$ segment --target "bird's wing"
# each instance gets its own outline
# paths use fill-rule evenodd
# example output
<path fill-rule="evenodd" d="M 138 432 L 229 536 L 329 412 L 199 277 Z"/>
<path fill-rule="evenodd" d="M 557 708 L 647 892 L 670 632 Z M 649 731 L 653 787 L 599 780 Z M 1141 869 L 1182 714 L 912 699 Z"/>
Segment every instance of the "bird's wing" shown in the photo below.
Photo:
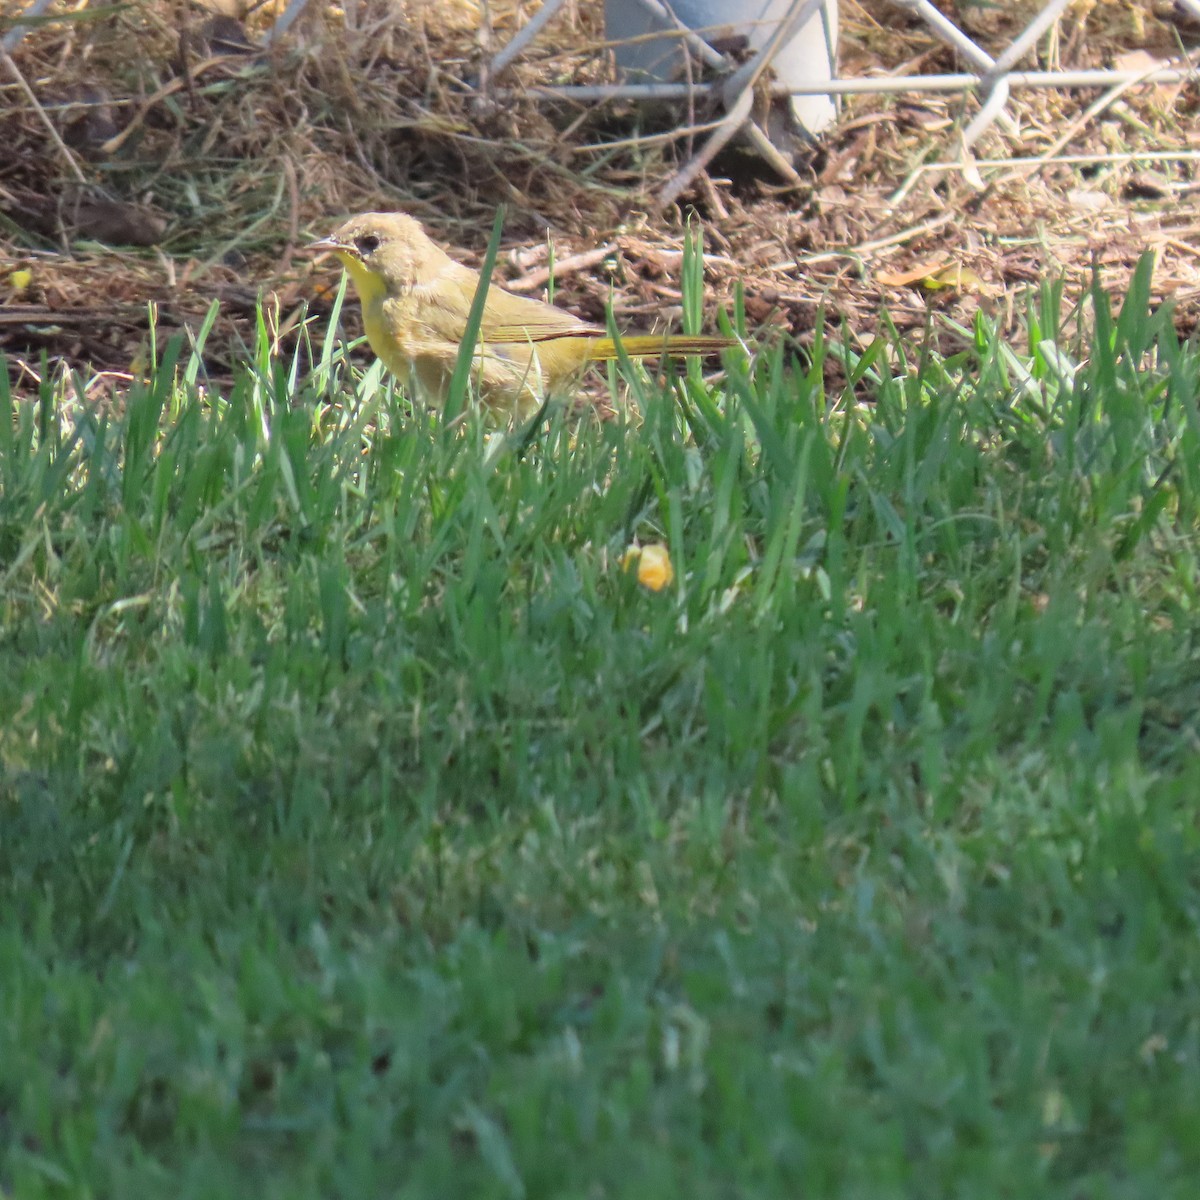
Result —
<path fill-rule="evenodd" d="M 512 294 L 492 284 L 488 290 L 480 328 L 480 339 L 485 345 L 538 343 L 565 336 L 596 337 L 604 335 L 604 330 L 588 323 L 570 313 L 537 300 Z M 460 340 L 479 280 L 478 272 L 454 263 L 451 268 L 441 275 L 434 299 L 439 313 L 431 315 L 431 324 L 439 325 L 439 332 L 450 333 L 454 340 Z"/>

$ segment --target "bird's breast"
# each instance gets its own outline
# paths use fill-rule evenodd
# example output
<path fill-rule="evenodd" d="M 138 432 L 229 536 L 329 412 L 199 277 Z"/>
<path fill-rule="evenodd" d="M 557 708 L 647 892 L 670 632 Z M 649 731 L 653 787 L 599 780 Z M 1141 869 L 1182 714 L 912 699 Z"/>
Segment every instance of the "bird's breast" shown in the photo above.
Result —
<path fill-rule="evenodd" d="M 380 295 L 362 304 L 364 331 L 373 351 L 404 386 L 410 382 L 412 365 L 415 356 L 410 327 L 406 323 L 403 313 L 396 310 L 403 307 L 403 302 Z"/>

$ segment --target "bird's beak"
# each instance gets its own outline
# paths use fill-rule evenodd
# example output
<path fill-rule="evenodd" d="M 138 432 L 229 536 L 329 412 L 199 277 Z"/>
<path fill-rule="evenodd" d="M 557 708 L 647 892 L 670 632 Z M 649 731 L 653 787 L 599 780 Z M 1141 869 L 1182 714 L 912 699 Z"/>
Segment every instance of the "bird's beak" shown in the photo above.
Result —
<path fill-rule="evenodd" d="M 306 245 L 304 249 L 309 252 L 322 253 L 332 252 L 346 249 L 346 247 L 334 237 L 329 236 L 317 240 Z"/>

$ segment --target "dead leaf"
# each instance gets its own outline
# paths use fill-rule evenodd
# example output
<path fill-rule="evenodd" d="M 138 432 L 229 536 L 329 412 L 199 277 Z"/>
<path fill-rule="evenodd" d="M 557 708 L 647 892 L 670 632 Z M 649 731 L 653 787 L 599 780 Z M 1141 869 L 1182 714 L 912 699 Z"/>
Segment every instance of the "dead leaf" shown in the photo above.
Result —
<path fill-rule="evenodd" d="M 1119 71 L 1140 72 L 1148 73 L 1170 65 L 1142 49 L 1138 49 L 1116 56 L 1114 67 Z M 1155 102 L 1165 109 L 1171 107 L 1178 97 L 1183 86 L 1181 82 L 1143 85 L 1153 95 Z"/>
<path fill-rule="evenodd" d="M 908 271 L 893 273 L 876 273 L 875 279 L 878 284 L 884 287 L 903 287 L 925 280 L 954 265 L 953 258 L 946 257 L 921 263 Z"/>

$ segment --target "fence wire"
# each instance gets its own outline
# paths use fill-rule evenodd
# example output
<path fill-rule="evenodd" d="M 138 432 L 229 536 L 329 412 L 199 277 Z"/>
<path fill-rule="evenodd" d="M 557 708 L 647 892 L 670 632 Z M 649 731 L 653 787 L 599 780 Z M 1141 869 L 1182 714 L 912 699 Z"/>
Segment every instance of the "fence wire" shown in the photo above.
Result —
<path fill-rule="evenodd" d="M 961 132 L 958 150 L 964 159 L 985 132 L 997 123 L 1010 132 L 1015 128 L 1005 108 L 1015 89 L 1120 88 L 1139 83 L 1158 84 L 1200 80 L 1200 47 L 1187 50 L 1174 61 L 1138 70 L 1111 68 L 1020 70 L 1015 69 L 1062 16 L 1072 0 L 1048 0 L 997 56 L 984 49 L 929 0 L 891 0 L 894 5 L 917 16 L 972 69 L 964 72 L 814 80 L 800 84 L 769 84 L 769 92 L 779 96 L 975 92 L 981 106 Z M 667 187 L 660 200 L 673 200 L 735 132 L 744 135 L 761 149 L 766 136 L 750 117 L 746 82 L 757 83 L 786 39 L 773 36 L 749 62 L 730 67 L 727 76 L 711 82 L 634 82 L 599 85 L 538 86 L 529 90 L 546 98 L 591 103 L 611 100 L 700 102 L 717 100 L 726 112 L 706 144 Z M 492 59 L 484 76 L 491 83 L 536 37 L 567 0 L 545 0 L 533 16 Z M 821 0 L 795 0 L 780 22 L 780 29 L 793 29 L 815 9 Z M 675 34 L 694 55 L 703 30 L 686 30 L 675 20 Z M 1176 0 L 1177 8 L 1200 20 L 1200 0 Z M 765 154 L 786 178 L 795 174 L 781 155 Z M 663 10 L 666 0 L 641 0 L 652 11 Z M 711 67 L 712 48 L 699 61 Z"/>

